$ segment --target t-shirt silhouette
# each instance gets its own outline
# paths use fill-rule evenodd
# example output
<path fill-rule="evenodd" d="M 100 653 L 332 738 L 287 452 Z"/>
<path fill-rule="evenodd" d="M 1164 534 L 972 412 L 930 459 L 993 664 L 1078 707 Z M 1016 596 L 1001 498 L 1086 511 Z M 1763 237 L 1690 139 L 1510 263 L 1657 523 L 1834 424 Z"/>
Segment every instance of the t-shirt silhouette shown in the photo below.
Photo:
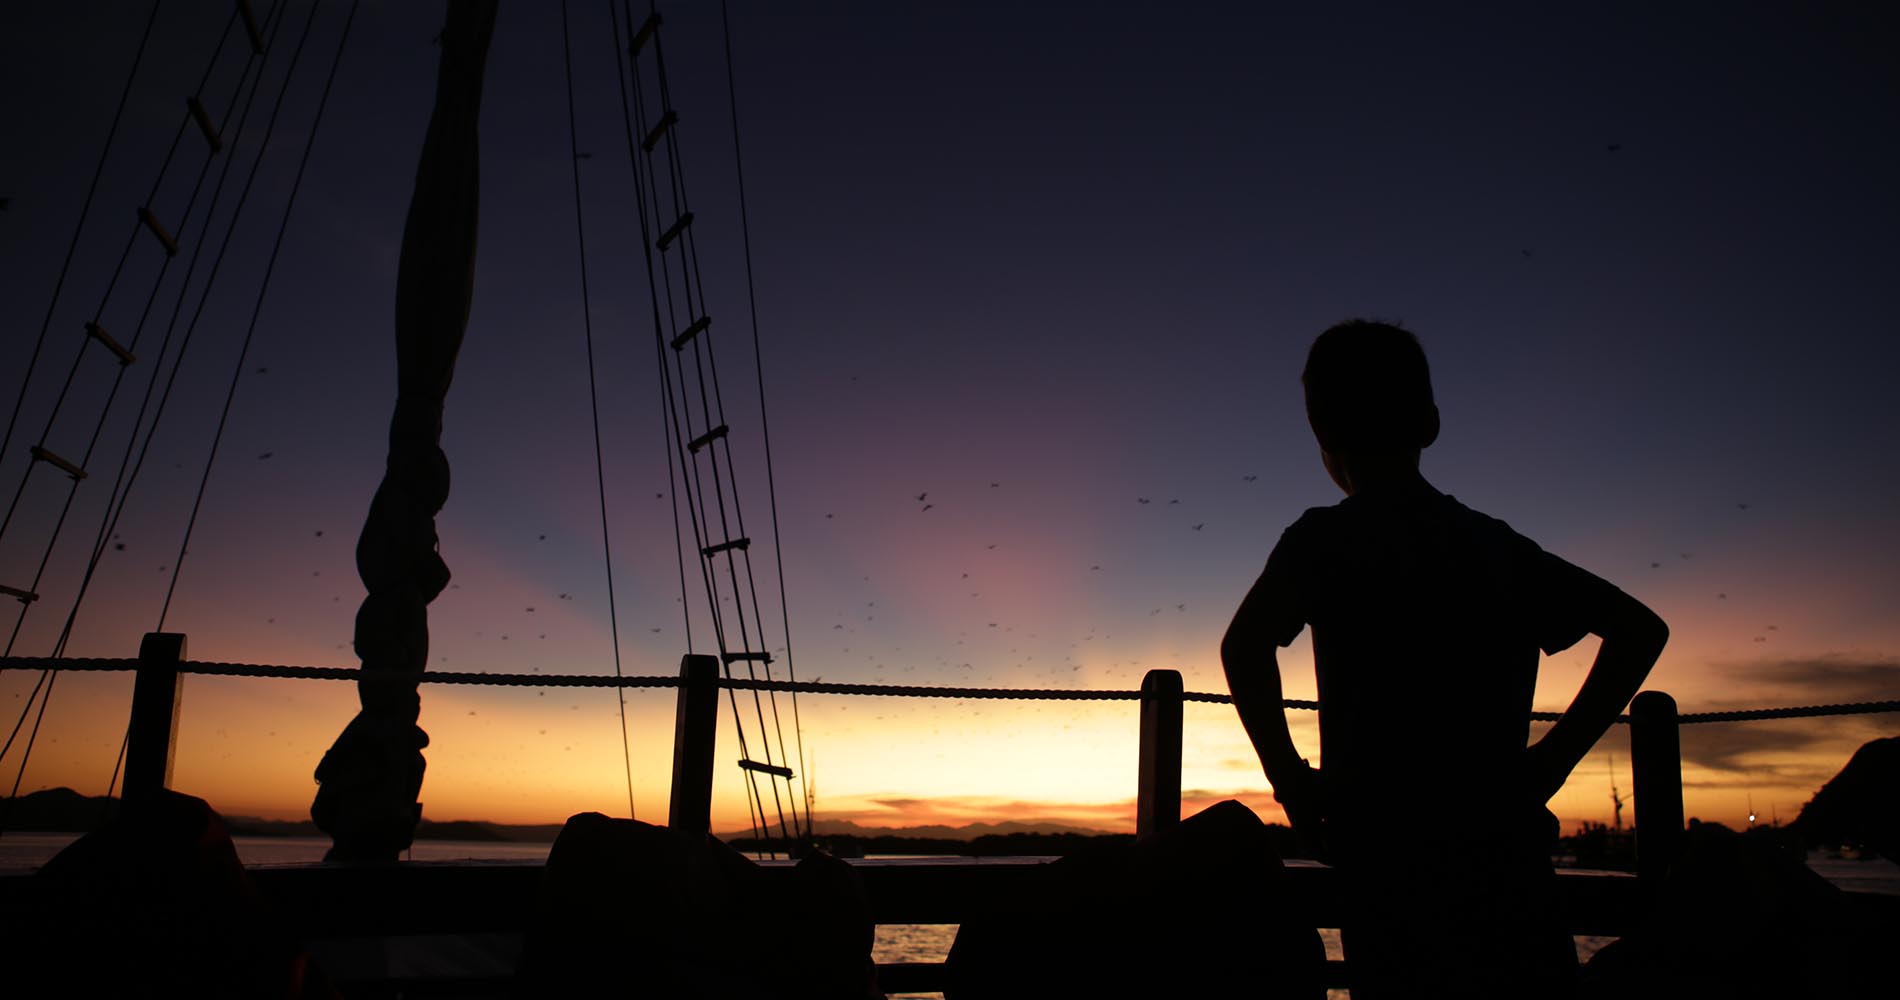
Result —
<path fill-rule="evenodd" d="M 1554 654 L 1576 643 L 1589 630 L 1581 609 L 1602 605 L 1590 592 L 1612 585 L 1540 548 L 1507 525 L 1421 483 L 1409 488 L 1356 494 L 1333 506 L 1311 509 L 1285 530 L 1264 571 L 1268 636 L 1284 647 L 1310 624 L 1320 705 L 1322 797 L 1336 849 L 1351 852 L 1359 839 L 1397 822 L 1408 826 L 1513 827 L 1544 812 L 1523 793 L 1522 761 L 1541 651 Z"/>

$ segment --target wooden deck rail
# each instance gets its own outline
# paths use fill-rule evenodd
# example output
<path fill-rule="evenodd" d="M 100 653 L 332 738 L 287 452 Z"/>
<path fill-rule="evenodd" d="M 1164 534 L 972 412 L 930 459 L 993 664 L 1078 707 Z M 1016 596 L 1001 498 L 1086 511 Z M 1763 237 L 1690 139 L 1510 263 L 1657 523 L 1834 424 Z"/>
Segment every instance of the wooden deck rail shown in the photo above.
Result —
<path fill-rule="evenodd" d="M 1637 824 L 1638 871 L 1651 880 L 1665 876 L 1679 846 L 1683 822 L 1678 711 L 1674 700 L 1662 691 L 1640 692 L 1631 704 L 1631 751 Z M 186 636 L 175 633 L 150 633 L 142 642 L 133 702 L 126 771 L 126 796 L 132 799 L 146 791 L 169 786 L 181 694 L 179 665 L 185 656 Z M 714 656 L 683 656 L 677 702 L 669 826 L 709 831 L 719 697 L 718 660 Z M 1144 677 L 1140 692 L 1140 739 L 1137 763 L 1137 838 L 1145 840 L 1177 824 L 1180 818 L 1183 711 L 1183 680 L 1175 670 L 1150 670 Z"/>
<path fill-rule="evenodd" d="M 534 908 L 542 864 L 462 862 L 369 867 L 294 865 L 250 869 L 261 895 L 291 932 L 306 940 L 431 939 L 458 934 L 519 935 Z M 1631 710 L 1640 878 L 1622 873 L 1559 871 L 1559 890 L 1573 933 L 1615 936 L 1626 932 L 1652 881 L 1665 875 L 1681 843 L 1683 818 L 1677 709 L 1669 695 L 1652 691 L 1637 695 Z M 886 924 L 961 923 L 973 913 L 1043 905 L 1028 885 L 1043 858 L 947 859 L 853 862 L 865 885 L 876 922 Z M 141 644 L 126 768 L 127 800 L 169 785 L 181 695 L 179 667 L 185 656 L 185 635 L 153 632 Z M 671 825 L 708 831 L 719 692 L 716 658 L 688 655 L 682 662 L 676 719 Z M 1158 669 L 1145 676 L 1141 691 L 1137 815 L 1138 837 L 1151 836 L 1179 822 L 1183 687 L 1179 672 Z M 1273 901 L 1317 928 L 1339 925 L 1333 871 L 1318 863 L 1295 861 L 1288 866 L 1283 899 Z M 893 993 L 941 990 L 946 978 L 943 964 L 880 965 L 880 985 Z M 36 908 L 36 881 L 28 875 L 0 875 L 0 916 L 28 918 Z M 506 981 L 468 984 L 476 995 L 506 995 Z M 790 875 L 791 862 L 764 862 L 769 879 Z M 1344 984 L 1344 963 L 1329 963 L 1328 982 Z"/>

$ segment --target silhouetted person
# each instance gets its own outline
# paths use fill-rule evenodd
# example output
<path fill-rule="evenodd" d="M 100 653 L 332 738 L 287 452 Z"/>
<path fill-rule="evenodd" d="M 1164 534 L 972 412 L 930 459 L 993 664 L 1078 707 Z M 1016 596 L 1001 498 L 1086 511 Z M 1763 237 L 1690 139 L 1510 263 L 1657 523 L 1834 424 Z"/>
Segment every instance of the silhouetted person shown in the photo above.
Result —
<path fill-rule="evenodd" d="M 1303 375 L 1307 409 L 1324 465 L 1347 499 L 1331 507 L 1310 509 L 1285 531 L 1222 640 L 1222 659 L 1237 710 L 1292 824 L 1338 868 L 1344 901 L 1343 936 L 1355 1000 L 1389 997 L 1568 995 L 1577 969 L 1573 943 L 1553 905 L 1550 850 L 1558 825 L 1544 805 L 1633 695 L 1667 641 L 1667 627 L 1652 611 L 1611 584 L 1544 551 L 1506 525 L 1438 492 L 1419 472 L 1420 455 L 1441 429 L 1424 354 L 1413 334 L 1389 324 L 1354 321 L 1330 328 L 1314 342 Z M 1603 637 L 1596 661 L 1568 710 L 1538 743 L 1526 747 L 1539 650 L 1555 654 L 1587 634 Z M 1275 651 L 1312 626 L 1323 770 L 1302 760 L 1289 735 Z"/>

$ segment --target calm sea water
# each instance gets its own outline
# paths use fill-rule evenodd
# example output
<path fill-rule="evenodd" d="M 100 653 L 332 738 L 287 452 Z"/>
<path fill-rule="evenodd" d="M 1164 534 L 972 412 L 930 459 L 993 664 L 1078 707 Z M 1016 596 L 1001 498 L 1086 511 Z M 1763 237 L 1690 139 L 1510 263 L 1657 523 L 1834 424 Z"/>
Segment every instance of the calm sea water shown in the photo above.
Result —
<path fill-rule="evenodd" d="M 878 926 L 872 955 L 879 962 L 940 962 L 949 952 L 958 924 L 916 924 Z M 551 844 L 425 840 L 417 842 L 409 858 L 420 861 L 488 860 L 544 861 Z M 1846 860 L 1812 855 L 1808 867 L 1845 889 L 1900 895 L 1900 866 L 1884 859 Z M 329 844 L 327 838 L 234 837 L 239 857 L 248 865 L 294 864 L 319 861 Z M 11 833 L 0 838 L 0 873 L 32 871 L 76 838 L 72 834 Z M 1614 938 L 1604 937 L 1577 937 L 1579 959 L 1586 959 Z M 1321 933 L 1329 959 L 1343 957 L 1337 930 L 1322 929 Z M 892 1000 L 928 1000 L 941 994 L 892 994 Z M 1344 1000 L 1345 991 L 1331 991 L 1328 1000 Z"/>

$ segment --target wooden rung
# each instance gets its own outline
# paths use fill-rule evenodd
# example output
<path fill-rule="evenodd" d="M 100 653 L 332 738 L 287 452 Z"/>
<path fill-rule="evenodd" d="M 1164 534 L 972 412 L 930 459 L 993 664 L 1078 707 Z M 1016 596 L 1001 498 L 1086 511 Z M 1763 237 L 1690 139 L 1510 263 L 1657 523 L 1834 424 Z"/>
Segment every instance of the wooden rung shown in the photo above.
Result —
<path fill-rule="evenodd" d="M 770 653 L 762 651 L 744 651 L 742 652 L 727 652 L 722 654 L 723 661 L 728 664 L 736 662 L 756 662 L 769 663 L 774 662 Z"/>
<path fill-rule="evenodd" d="M 671 345 L 674 350 L 679 351 L 688 343 L 700 333 L 705 331 L 710 326 L 710 316 L 702 316 L 683 330 L 671 341 Z"/>
<path fill-rule="evenodd" d="M 713 556 L 725 551 L 737 549 L 743 551 L 749 549 L 750 539 L 742 537 L 711 546 L 702 549 L 702 554 L 707 557 Z"/>
<path fill-rule="evenodd" d="M 715 440 L 725 438 L 729 432 L 729 425 L 721 424 L 689 442 L 688 446 L 689 452 L 694 454 Z"/>
<path fill-rule="evenodd" d="M 248 0 L 237 0 L 237 7 L 244 24 L 254 54 L 262 54 L 264 50 L 264 41 L 260 27 L 251 4 Z"/>
<path fill-rule="evenodd" d="M 95 322 L 89 321 L 85 323 L 86 334 L 100 343 L 117 357 L 122 366 L 130 366 L 136 359 L 135 355 L 121 345 L 101 326 Z"/>
<path fill-rule="evenodd" d="M 148 208 L 141 206 L 137 209 L 139 221 L 146 226 L 161 243 L 165 250 L 167 256 L 176 256 L 179 248 L 177 242 Z"/>
<path fill-rule="evenodd" d="M 662 116 L 659 121 L 646 136 L 642 143 L 642 147 L 646 152 L 651 153 L 661 139 L 671 127 L 677 124 L 678 118 L 676 112 L 668 109 Z"/>
<path fill-rule="evenodd" d="M 35 445 L 29 448 L 33 459 L 46 462 L 59 468 L 64 471 L 76 481 L 82 480 L 87 477 L 86 471 L 63 458 L 39 446 Z"/>
<path fill-rule="evenodd" d="M 656 243 L 658 249 L 665 251 L 668 247 L 693 221 L 693 216 L 692 212 L 686 212 L 668 229 L 660 235 Z"/>
<path fill-rule="evenodd" d="M 0 585 L 0 594 L 18 599 L 23 604 L 29 604 L 39 599 L 39 595 L 33 592 L 4 585 Z"/>
<path fill-rule="evenodd" d="M 630 44 L 629 50 L 631 55 L 637 56 L 646 43 L 652 38 L 663 20 L 657 11 L 652 13 L 635 34 Z"/>
<path fill-rule="evenodd" d="M 212 153 L 219 153 L 222 149 L 222 141 L 208 113 L 200 101 L 194 96 L 188 96 L 186 99 L 189 112 L 209 143 Z"/>
<path fill-rule="evenodd" d="M 788 767 L 757 762 L 741 758 L 738 763 L 742 769 L 749 771 L 769 774 L 789 780 L 793 777 L 793 773 Z"/>

